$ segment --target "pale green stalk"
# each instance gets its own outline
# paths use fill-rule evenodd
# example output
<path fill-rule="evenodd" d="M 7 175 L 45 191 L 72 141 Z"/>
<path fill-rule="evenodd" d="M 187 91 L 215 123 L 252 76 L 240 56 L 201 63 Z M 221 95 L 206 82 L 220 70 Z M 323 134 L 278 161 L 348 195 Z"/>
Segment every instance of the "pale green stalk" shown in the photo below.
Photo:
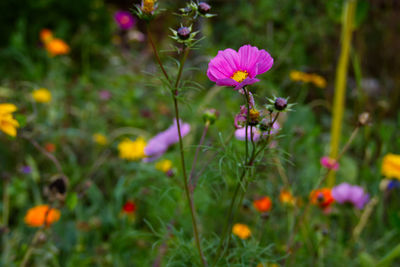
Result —
<path fill-rule="evenodd" d="M 345 101 L 346 87 L 348 68 L 349 56 L 352 39 L 353 26 L 357 2 L 356 0 L 347 0 L 344 5 L 341 42 L 341 52 L 336 71 L 335 90 L 333 106 L 333 116 L 331 130 L 330 157 L 333 158 L 337 158 L 339 149 L 342 125 L 343 117 L 345 106 Z M 327 182 L 329 187 L 333 186 L 335 182 L 335 172 L 330 172 Z"/>

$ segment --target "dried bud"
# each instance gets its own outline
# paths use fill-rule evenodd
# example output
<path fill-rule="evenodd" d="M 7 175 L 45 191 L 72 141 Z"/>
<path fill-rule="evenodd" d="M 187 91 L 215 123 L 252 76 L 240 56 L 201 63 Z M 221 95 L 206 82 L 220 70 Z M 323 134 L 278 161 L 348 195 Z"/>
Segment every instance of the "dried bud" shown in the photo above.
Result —
<path fill-rule="evenodd" d="M 270 215 L 270 213 L 268 212 L 264 212 L 261 214 L 261 218 L 265 220 L 269 219 Z"/>
<path fill-rule="evenodd" d="M 276 99 L 274 105 L 275 109 L 279 111 L 284 111 L 287 106 L 287 100 L 284 98 L 279 97 L 277 98 Z"/>
<path fill-rule="evenodd" d="M 36 237 L 38 239 L 34 240 L 38 243 L 35 244 L 44 244 L 46 242 L 47 238 L 45 233 L 41 232 L 39 232 Z"/>
<path fill-rule="evenodd" d="M 190 28 L 186 27 L 180 27 L 177 31 L 177 33 L 178 37 L 182 40 L 187 40 L 190 36 L 191 32 Z"/>
<path fill-rule="evenodd" d="M 155 8 L 155 4 L 156 0 L 143 0 L 142 3 L 142 4 L 141 8 L 144 13 L 151 14 L 153 11 L 154 13 Z"/>
<path fill-rule="evenodd" d="M 258 124 L 260 119 L 260 112 L 258 110 L 254 109 L 250 109 L 249 113 L 250 125 L 254 125 L 253 126 Z"/>
<path fill-rule="evenodd" d="M 360 114 L 358 118 L 358 122 L 360 126 L 364 126 L 368 124 L 369 122 L 370 124 L 370 114 L 368 112 L 364 112 Z"/>
<path fill-rule="evenodd" d="M 202 13 L 200 14 L 205 15 L 209 13 L 211 9 L 211 6 L 208 4 L 204 2 L 200 2 L 198 5 L 198 9 L 199 13 Z"/>

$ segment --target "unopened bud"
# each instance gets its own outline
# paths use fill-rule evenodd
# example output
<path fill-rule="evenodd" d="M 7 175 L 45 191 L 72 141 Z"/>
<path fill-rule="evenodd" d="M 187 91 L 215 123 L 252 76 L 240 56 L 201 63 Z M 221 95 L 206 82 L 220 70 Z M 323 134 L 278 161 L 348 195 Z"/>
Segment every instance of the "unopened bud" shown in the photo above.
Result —
<path fill-rule="evenodd" d="M 177 31 L 177 33 L 178 37 L 182 40 L 186 40 L 190 37 L 191 31 L 188 27 L 180 27 Z"/>
<path fill-rule="evenodd" d="M 287 106 L 287 100 L 284 98 L 279 97 L 275 99 L 274 107 L 279 111 L 283 111 Z"/>
<path fill-rule="evenodd" d="M 200 2 L 198 5 L 198 10 L 201 14 L 205 15 L 208 14 L 211 9 L 211 6 L 208 4 L 204 2 Z"/>
<path fill-rule="evenodd" d="M 207 109 L 203 114 L 203 120 L 206 122 L 210 122 L 208 123 L 213 124 L 217 119 L 219 115 L 219 112 L 215 109 L 211 108 L 213 109 Z"/>

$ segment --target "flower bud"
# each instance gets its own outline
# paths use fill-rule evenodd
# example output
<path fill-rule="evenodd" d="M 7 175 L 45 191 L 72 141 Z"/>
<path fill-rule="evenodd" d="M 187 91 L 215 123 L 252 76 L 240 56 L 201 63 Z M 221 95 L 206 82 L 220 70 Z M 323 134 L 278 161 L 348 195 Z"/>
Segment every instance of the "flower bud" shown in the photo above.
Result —
<path fill-rule="evenodd" d="M 202 13 L 200 14 L 204 15 L 208 14 L 211 9 L 211 6 L 208 4 L 204 2 L 200 2 L 198 5 L 198 9 L 199 13 Z"/>
<path fill-rule="evenodd" d="M 368 112 L 364 112 L 360 114 L 358 118 L 358 122 L 360 126 L 364 126 L 368 124 L 370 121 L 370 114 Z"/>
<path fill-rule="evenodd" d="M 190 36 L 191 32 L 190 28 L 186 27 L 180 27 L 177 31 L 177 33 L 178 37 L 182 40 L 187 40 Z"/>
<path fill-rule="evenodd" d="M 279 97 L 277 98 L 276 99 L 274 105 L 275 109 L 279 111 L 284 111 L 287 106 L 287 100 L 284 98 Z"/>
<path fill-rule="evenodd" d="M 211 108 L 213 109 L 207 109 L 203 114 L 203 120 L 206 122 L 210 122 L 208 123 L 213 124 L 217 119 L 219 115 L 219 112 L 215 109 Z"/>

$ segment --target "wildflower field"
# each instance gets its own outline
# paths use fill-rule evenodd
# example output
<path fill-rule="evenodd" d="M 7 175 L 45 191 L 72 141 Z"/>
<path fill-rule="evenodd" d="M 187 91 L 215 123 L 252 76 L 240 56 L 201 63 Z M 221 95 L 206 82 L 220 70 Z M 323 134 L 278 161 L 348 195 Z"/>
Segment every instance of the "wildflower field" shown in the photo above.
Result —
<path fill-rule="evenodd" d="M 275 267 L 280 266 L 345 266 L 378 267 L 400 266 L 400 7 L 398 0 L 331 0 L 327 1 L 261 0 L 183 0 L 179 1 L 167 0 L 1 0 L 0 5 L 0 201 L 1 266 L 41 267 L 122 266 L 152 267 L 207 266 Z"/>

